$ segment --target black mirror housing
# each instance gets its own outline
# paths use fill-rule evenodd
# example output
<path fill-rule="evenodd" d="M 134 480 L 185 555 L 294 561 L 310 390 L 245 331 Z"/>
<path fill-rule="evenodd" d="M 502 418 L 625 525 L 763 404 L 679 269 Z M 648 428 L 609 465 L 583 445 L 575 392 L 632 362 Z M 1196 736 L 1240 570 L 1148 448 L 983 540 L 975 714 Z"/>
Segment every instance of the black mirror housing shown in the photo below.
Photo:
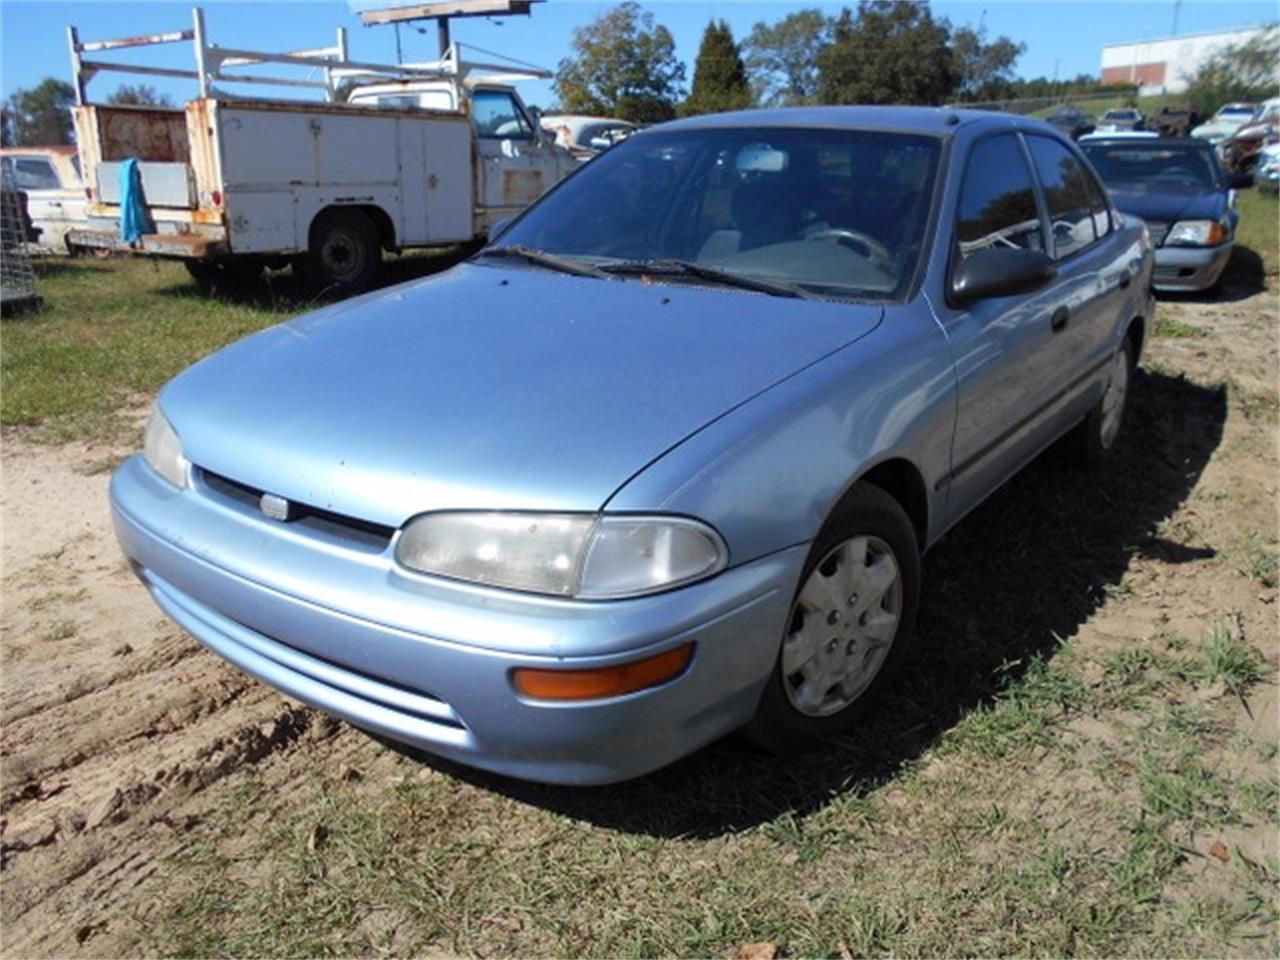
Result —
<path fill-rule="evenodd" d="M 950 286 L 950 300 L 957 303 L 1030 292 L 1043 286 L 1057 275 L 1054 260 L 1042 252 L 1017 248 L 992 248 L 977 251 L 961 259 L 953 271 Z"/>
<path fill-rule="evenodd" d="M 1235 172 L 1228 175 L 1228 184 L 1230 188 L 1239 190 L 1248 188 L 1254 185 L 1254 175 L 1250 172 Z"/>

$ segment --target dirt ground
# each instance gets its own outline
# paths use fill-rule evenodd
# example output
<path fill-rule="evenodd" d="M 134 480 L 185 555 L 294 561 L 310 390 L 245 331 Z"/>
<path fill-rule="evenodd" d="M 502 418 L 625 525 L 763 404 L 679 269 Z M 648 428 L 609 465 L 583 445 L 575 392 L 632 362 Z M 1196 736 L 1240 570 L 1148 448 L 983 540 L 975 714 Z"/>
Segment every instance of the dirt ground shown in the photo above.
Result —
<path fill-rule="evenodd" d="M 5 956 L 125 955 L 155 949 L 146 932 L 170 894 L 170 864 L 201 843 L 235 847 L 235 839 L 207 835 L 209 812 L 225 801 L 236 773 L 252 767 L 267 789 L 284 795 L 318 769 L 341 771 L 357 757 L 365 781 L 404 775 L 404 760 L 355 731 L 291 702 L 225 664 L 164 618 L 129 572 L 114 542 L 105 496 L 109 471 L 124 449 L 39 445 L 10 430 L 3 449 L 3 585 L 0 762 L 0 902 Z M 1222 412 L 1199 426 L 1216 434 L 1200 441 L 1204 462 L 1186 464 L 1187 486 L 1158 508 L 1159 537 L 1104 579 L 1117 585 L 1074 626 L 1070 642 L 1078 651 L 1106 651 L 1154 630 L 1203 637 L 1210 611 L 1234 610 L 1227 627 L 1262 653 L 1270 675 L 1244 699 L 1210 688 L 1199 694 L 1231 728 L 1267 745 L 1280 742 L 1275 670 L 1280 664 L 1274 560 L 1277 541 L 1277 401 L 1280 313 L 1273 290 L 1228 303 L 1162 302 L 1159 317 L 1170 332 L 1152 339 L 1146 364 L 1160 387 L 1140 401 L 1135 428 L 1175 436 L 1186 427 L 1159 405 L 1182 388 L 1199 390 Z M 1264 821 L 1188 841 L 1194 848 L 1218 839 L 1258 863 L 1277 863 L 1276 820 Z M 1081 715 L 1070 722 L 1091 751 L 1121 751 L 1129 733 L 1115 717 Z M 1040 811 L 1087 810 L 1087 798 L 1066 775 L 1044 781 Z M 1274 779 L 1276 758 L 1242 753 L 1237 764 Z M 1061 818 L 1063 832 L 1099 830 L 1082 812 Z M 1100 501 L 1097 507 L 1120 514 L 1149 507 Z M 1216 861 L 1202 857 L 1203 883 L 1211 884 Z M 1250 567 L 1271 563 L 1271 574 L 1247 575 Z M 1101 545 L 1100 562 L 1115 562 L 1115 553 Z M 963 524 L 952 536 L 977 536 Z"/>

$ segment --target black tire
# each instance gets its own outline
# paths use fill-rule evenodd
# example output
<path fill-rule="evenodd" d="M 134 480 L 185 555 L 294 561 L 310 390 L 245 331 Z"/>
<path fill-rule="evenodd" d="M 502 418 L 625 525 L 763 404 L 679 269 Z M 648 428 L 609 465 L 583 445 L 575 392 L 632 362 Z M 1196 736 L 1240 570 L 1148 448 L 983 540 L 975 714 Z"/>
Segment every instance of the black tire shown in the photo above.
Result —
<path fill-rule="evenodd" d="M 191 277 L 202 290 L 211 288 L 215 285 L 218 278 L 218 268 L 216 263 L 208 260 L 184 259 L 183 265 Z"/>
<path fill-rule="evenodd" d="M 359 210 L 337 210 L 326 211 L 316 218 L 311 228 L 308 254 L 304 261 L 308 282 L 320 290 L 346 294 L 366 290 L 373 283 L 381 264 L 382 251 L 377 231 L 367 216 Z"/>
<path fill-rule="evenodd" d="M 791 752 L 821 739 L 846 733 L 884 693 L 907 657 L 913 636 L 920 592 L 920 549 L 911 521 L 896 499 L 874 485 L 859 483 L 854 485 L 827 521 L 809 552 L 772 672 L 754 717 L 742 731 L 751 741 L 774 752 Z M 857 538 L 868 538 L 867 558 L 874 553 L 869 544 L 887 548 L 897 565 L 898 583 L 872 604 L 874 612 L 885 613 L 889 594 L 896 590 L 897 622 L 878 665 L 865 670 L 871 679 L 844 704 L 845 693 L 832 693 L 841 683 L 829 688 L 830 702 L 807 711 L 796 705 L 802 685 L 796 682 L 797 673 L 787 674 L 787 645 L 804 632 L 806 618 L 815 616 L 801 600 L 812 575 L 836 580 L 843 558 L 832 553 Z M 851 661 L 860 641 L 849 633 L 865 622 L 871 609 L 858 616 L 859 606 L 852 597 L 847 602 L 853 614 L 842 624 L 837 611 L 813 621 L 822 632 L 824 622 L 836 634 L 814 658 L 831 657 L 838 660 L 843 649 L 846 663 Z M 862 652 L 863 665 L 874 652 Z"/>
<path fill-rule="evenodd" d="M 1117 448 L 1129 407 L 1136 374 L 1135 350 L 1132 338 L 1126 337 L 1114 359 L 1107 387 L 1098 403 L 1089 414 L 1067 437 L 1067 447 L 1073 459 L 1086 468 L 1103 464 L 1111 458 Z M 1125 378 L 1123 390 L 1114 426 L 1107 426 L 1114 379 L 1122 370 Z"/>

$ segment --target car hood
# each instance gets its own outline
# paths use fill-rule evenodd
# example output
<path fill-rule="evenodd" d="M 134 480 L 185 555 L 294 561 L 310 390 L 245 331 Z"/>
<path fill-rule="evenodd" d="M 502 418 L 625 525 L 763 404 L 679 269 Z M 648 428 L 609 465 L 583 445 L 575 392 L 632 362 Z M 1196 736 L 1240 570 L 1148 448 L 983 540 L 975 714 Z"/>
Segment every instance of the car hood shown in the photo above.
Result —
<path fill-rule="evenodd" d="M 197 363 L 163 390 L 159 402 L 180 436 L 187 456 L 198 467 L 304 504 L 394 527 L 418 512 L 442 509 L 596 510 L 618 487 L 674 445 L 732 408 L 873 330 L 884 314 L 881 306 L 787 299 L 734 290 L 573 277 L 530 268 L 464 264 L 442 275 L 365 295 L 263 331 Z"/>
<path fill-rule="evenodd" d="M 1219 219 L 1228 209 L 1227 189 L 1191 188 L 1175 188 L 1147 183 L 1108 183 L 1108 189 L 1117 207 L 1123 212 L 1149 221 L 1168 222 L 1184 219 Z"/>

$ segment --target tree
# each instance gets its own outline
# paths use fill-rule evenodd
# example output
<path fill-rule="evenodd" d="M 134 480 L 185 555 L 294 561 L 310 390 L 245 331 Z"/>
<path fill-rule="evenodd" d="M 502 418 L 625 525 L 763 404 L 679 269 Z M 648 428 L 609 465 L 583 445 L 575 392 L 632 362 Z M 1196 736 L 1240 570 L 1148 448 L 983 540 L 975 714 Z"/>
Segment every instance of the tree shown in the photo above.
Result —
<path fill-rule="evenodd" d="M 142 84 L 135 85 L 123 84 L 113 93 L 107 97 L 107 103 L 117 105 L 135 105 L 173 107 L 173 102 L 169 95 L 157 93 L 156 89 L 150 85 Z"/>
<path fill-rule="evenodd" d="M 1025 44 L 1016 43 L 1004 35 L 987 44 L 985 26 L 975 29 L 964 27 L 952 31 L 951 44 L 958 79 L 955 100 L 994 100 L 1009 97 L 1011 88 L 1013 66 L 1026 48 Z"/>
<path fill-rule="evenodd" d="M 1277 65 L 1280 61 L 1280 24 L 1272 23 L 1244 43 L 1229 45 L 1217 51 L 1200 65 L 1189 81 L 1186 97 L 1198 111 L 1208 116 L 1225 103 L 1236 101 L 1259 101 L 1278 95 Z"/>
<path fill-rule="evenodd" d="M 822 102 L 848 104 L 941 104 L 950 98 L 957 80 L 947 21 L 934 19 L 927 4 L 898 0 L 860 0 L 856 17 L 846 8 L 833 25 L 833 42 L 818 53 L 819 94 Z"/>
<path fill-rule="evenodd" d="M 818 87 L 817 57 L 820 50 L 829 43 L 830 21 L 818 9 L 801 9 L 790 14 L 772 26 L 758 21 L 742 45 L 746 65 L 757 100 L 764 104 L 790 106 L 816 102 Z"/>
<path fill-rule="evenodd" d="M 73 125 L 70 111 L 75 101 L 75 92 L 70 84 L 51 78 L 46 78 L 33 89 L 18 88 L 9 98 L 6 109 L 13 142 L 20 145 L 46 145 L 69 144 L 73 141 Z"/>
<path fill-rule="evenodd" d="M 753 100 L 743 61 L 728 24 L 722 20 L 709 22 L 704 34 L 696 62 L 691 94 L 680 106 L 681 115 L 692 115 L 742 109 L 752 105 Z"/>
<path fill-rule="evenodd" d="M 560 61 L 554 85 L 562 107 L 569 112 L 608 114 L 639 123 L 657 122 L 675 117 L 675 102 L 684 95 L 685 66 L 675 57 L 675 41 L 666 27 L 656 24 L 651 13 L 642 10 L 638 3 L 627 1 L 608 11 L 589 24 L 575 29 L 571 45 L 575 55 Z"/>

